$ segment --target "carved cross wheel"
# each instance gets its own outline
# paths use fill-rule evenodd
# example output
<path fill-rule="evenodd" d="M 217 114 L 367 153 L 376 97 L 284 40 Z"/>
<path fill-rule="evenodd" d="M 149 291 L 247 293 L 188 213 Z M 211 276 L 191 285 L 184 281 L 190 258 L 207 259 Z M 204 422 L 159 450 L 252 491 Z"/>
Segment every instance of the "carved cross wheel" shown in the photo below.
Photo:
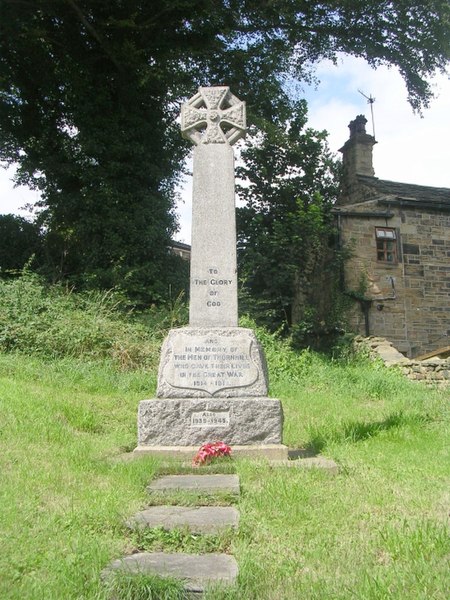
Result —
<path fill-rule="evenodd" d="M 215 87 L 200 87 L 199 92 L 181 107 L 181 128 L 182 136 L 196 144 L 225 143 L 232 145 L 241 138 L 245 136 L 246 120 L 245 104 L 232 94 L 227 86 L 219 86 Z"/>

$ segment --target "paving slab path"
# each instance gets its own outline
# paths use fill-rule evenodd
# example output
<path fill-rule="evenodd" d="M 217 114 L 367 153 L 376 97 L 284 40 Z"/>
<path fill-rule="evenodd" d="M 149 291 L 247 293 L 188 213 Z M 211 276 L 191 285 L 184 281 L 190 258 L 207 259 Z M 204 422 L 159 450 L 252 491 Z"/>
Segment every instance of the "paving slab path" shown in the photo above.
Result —
<path fill-rule="evenodd" d="M 176 553 L 161 553 L 137 553 L 117 560 L 110 564 L 106 571 L 105 576 L 114 571 L 135 574 L 156 575 L 160 577 L 170 577 L 183 580 L 186 591 L 197 594 L 205 592 L 207 588 L 216 585 L 225 586 L 235 584 L 238 572 L 238 567 L 234 557 L 223 554 L 214 553 L 199 555 Z"/>
<path fill-rule="evenodd" d="M 164 476 L 153 481 L 147 488 L 148 492 L 157 491 L 165 492 L 182 491 L 191 491 L 209 493 L 220 493 L 240 494 L 239 476 L 233 475 L 211 474 L 213 475 L 176 475 Z"/>
<path fill-rule="evenodd" d="M 218 585 L 222 587 L 235 585 L 238 574 L 238 566 L 233 556 L 217 553 L 212 553 L 199 555 L 178 553 L 159 553 L 141 552 L 114 561 L 103 571 L 103 576 L 107 578 L 117 571 L 134 574 L 140 574 L 175 578 L 183 581 L 185 589 L 190 595 L 200 596 L 210 587 Z M 206 506 L 188 507 L 167 505 L 165 506 L 153 506 L 136 514 L 126 522 L 130 528 L 161 527 L 168 529 L 187 527 L 195 534 L 217 533 L 228 527 L 237 528 L 239 521 L 239 511 L 233 506 Z M 159 477 L 146 488 L 150 492 L 163 492 L 168 494 L 178 491 L 191 491 L 199 493 L 228 493 L 238 495 L 240 491 L 239 477 L 235 475 L 176 475 Z"/>
<path fill-rule="evenodd" d="M 237 529 L 239 521 L 239 511 L 234 507 L 215 506 L 201 507 L 167 506 L 154 506 L 138 513 L 128 520 L 127 524 L 130 528 L 135 529 L 154 528 L 161 527 L 168 530 L 179 528 L 188 528 L 192 533 L 209 534 L 219 533 L 225 529 L 230 528 Z"/>

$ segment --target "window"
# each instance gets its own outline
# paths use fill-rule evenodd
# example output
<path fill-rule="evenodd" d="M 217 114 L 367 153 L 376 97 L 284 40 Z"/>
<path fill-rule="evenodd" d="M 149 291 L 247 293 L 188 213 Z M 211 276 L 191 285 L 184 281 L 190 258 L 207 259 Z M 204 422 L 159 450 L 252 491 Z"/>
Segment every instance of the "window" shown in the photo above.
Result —
<path fill-rule="evenodd" d="M 395 228 L 380 227 L 376 227 L 375 230 L 377 257 L 377 261 L 393 264 L 398 263 L 397 248 L 397 236 Z"/>

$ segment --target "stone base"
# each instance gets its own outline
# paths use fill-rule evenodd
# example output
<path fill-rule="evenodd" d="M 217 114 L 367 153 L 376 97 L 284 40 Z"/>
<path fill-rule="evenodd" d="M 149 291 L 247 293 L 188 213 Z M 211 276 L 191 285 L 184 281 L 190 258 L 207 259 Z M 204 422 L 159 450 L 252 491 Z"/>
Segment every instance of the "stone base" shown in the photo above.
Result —
<path fill-rule="evenodd" d="M 232 457 L 260 458 L 264 458 L 270 461 L 279 461 L 284 464 L 288 459 L 288 447 L 281 444 L 269 444 L 265 445 L 250 445 L 246 446 L 238 445 L 232 446 Z M 188 462 L 192 460 L 198 450 L 199 446 L 138 446 L 133 452 L 134 455 L 145 455 L 178 460 Z"/>
<path fill-rule="evenodd" d="M 170 398 L 145 400 L 140 402 L 138 413 L 138 447 L 151 449 L 157 447 L 196 447 L 209 442 L 222 441 L 231 446 L 255 446 L 280 445 L 282 441 L 283 415 L 281 403 L 278 399 L 251 397 L 247 398 Z"/>

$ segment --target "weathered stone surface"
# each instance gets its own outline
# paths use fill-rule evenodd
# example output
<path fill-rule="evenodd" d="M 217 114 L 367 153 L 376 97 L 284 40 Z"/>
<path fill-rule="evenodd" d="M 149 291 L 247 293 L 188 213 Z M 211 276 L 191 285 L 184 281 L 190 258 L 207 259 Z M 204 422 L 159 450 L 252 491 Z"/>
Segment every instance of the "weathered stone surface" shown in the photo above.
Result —
<path fill-rule="evenodd" d="M 138 413 L 138 446 L 199 446 L 204 443 L 220 440 L 230 445 L 243 445 L 282 444 L 283 413 L 280 401 L 272 398 L 172 398 L 140 401 Z"/>
<path fill-rule="evenodd" d="M 239 521 L 239 512 L 235 507 L 219 506 L 189 507 L 177 506 L 154 506 L 138 513 L 126 522 L 131 529 L 139 528 L 137 529 L 161 527 L 168 530 L 179 528 L 188 528 L 191 532 L 204 534 L 217 533 L 225 529 L 230 528 L 237 529 Z"/>
<path fill-rule="evenodd" d="M 387 366 L 403 363 L 407 363 L 408 359 L 404 356 L 390 344 L 381 344 L 377 346 L 376 351 L 380 357 Z"/>
<path fill-rule="evenodd" d="M 162 347 L 159 371 L 157 396 L 165 398 L 186 397 L 213 397 L 266 396 L 268 388 L 266 364 L 262 350 L 252 330 L 244 328 L 199 328 L 187 327 L 170 331 Z"/>
<path fill-rule="evenodd" d="M 200 87 L 197 94 L 181 107 L 181 129 L 183 137 L 188 139 L 196 145 L 227 144 L 232 145 L 241 138 L 245 136 L 246 128 L 246 111 L 245 102 L 241 102 L 237 97 L 232 94 L 228 86 L 215 86 L 213 87 Z M 221 128 L 225 123 L 227 127 L 226 131 Z"/>
<path fill-rule="evenodd" d="M 181 127 L 183 135 L 196 145 L 194 151 L 191 267 L 190 292 L 190 326 L 238 327 L 236 245 L 234 157 L 231 145 L 245 135 L 245 104 L 235 97 L 226 86 L 200 87 L 198 92 L 181 108 Z"/>
<path fill-rule="evenodd" d="M 127 573 L 153 575 L 164 577 L 170 577 L 183 580 L 185 584 L 185 589 L 190 592 L 203 593 L 209 586 L 216 585 L 229 586 L 235 584 L 238 573 L 238 567 L 234 558 L 227 555 L 215 553 L 199 555 L 176 553 L 172 554 L 160 553 L 137 553 L 112 562 L 103 573 L 104 577 L 111 576 L 114 571 L 121 571 Z"/>
<path fill-rule="evenodd" d="M 149 492 L 156 491 L 171 491 L 176 490 L 201 492 L 210 493 L 219 492 L 235 494 L 240 494 L 239 476 L 235 475 L 209 474 L 207 475 L 172 475 L 160 477 L 151 483 L 147 488 Z"/>
<path fill-rule="evenodd" d="M 350 331 L 386 337 L 402 352 L 411 357 L 424 355 L 437 349 L 438 345 L 443 344 L 449 321 L 449 295 L 450 273 L 449 266 L 450 236 L 450 193 L 448 189 L 389 181 L 366 175 L 372 171 L 370 156 L 374 138 L 365 133 L 349 139 L 343 148 L 345 171 L 341 195 L 335 208 L 340 212 L 339 227 L 343 246 L 352 245 L 352 255 L 345 262 L 345 279 L 347 290 L 357 290 L 364 276 L 365 297 L 371 300 L 363 311 L 359 302 L 355 302 L 347 317 Z M 376 227 L 391 229 L 392 243 L 377 238 Z"/>
<path fill-rule="evenodd" d="M 238 322 L 236 238 L 234 172 L 234 158 L 232 148 L 228 145 L 200 145 L 194 149 L 193 184 L 192 234 L 190 285 L 190 311 L 189 322 L 191 326 L 214 326 L 237 327 Z"/>
<path fill-rule="evenodd" d="M 285 457 L 287 449 L 282 444 L 283 413 L 279 400 L 269 399 L 267 369 L 263 352 L 252 330 L 238 327 L 234 163 L 232 144 L 245 135 L 246 125 L 245 104 L 233 95 L 227 86 L 203 87 L 181 108 L 181 128 L 183 136 L 194 143 L 192 246 L 191 251 L 190 326 L 170 331 L 163 345 L 158 376 L 157 398 L 165 400 L 145 400 L 140 403 L 138 414 L 138 446 L 135 450 L 136 455 L 147 452 L 166 456 L 184 454 L 183 450 L 219 440 L 233 446 L 248 446 L 251 451 L 265 447 L 265 452 Z"/>

